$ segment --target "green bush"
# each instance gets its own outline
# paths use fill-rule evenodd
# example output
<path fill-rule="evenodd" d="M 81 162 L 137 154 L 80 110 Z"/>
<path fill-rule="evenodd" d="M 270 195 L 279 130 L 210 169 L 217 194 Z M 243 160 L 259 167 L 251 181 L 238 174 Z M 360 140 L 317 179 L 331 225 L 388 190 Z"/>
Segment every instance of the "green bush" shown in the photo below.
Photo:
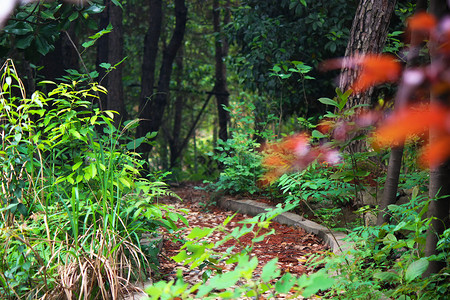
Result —
<path fill-rule="evenodd" d="M 36 92 L 28 99 L 12 62 L 8 61 L 2 70 L 2 92 L 0 100 L 2 143 L 0 147 L 1 186 L 0 227 L 0 295 L 1 299 L 77 297 L 117 297 L 125 292 L 131 286 L 131 281 L 150 276 L 149 256 L 140 248 L 140 239 L 143 232 L 154 232 L 160 225 L 176 231 L 175 222 L 179 219 L 186 221 L 181 215 L 170 212 L 170 208 L 154 203 L 159 196 L 171 194 L 163 182 L 141 178 L 140 173 L 143 163 L 134 151 L 145 139 L 129 140 L 124 134 L 137 123 L 132 121 L 119 130 L 113 124 L 113 111 L 102 112 L 94 106 L 99 94 L 105 92 L 100 86 L 93 84 L 86 86 L 75 81 L 69 84 L 46 82 L 48 93 Z"/>
<path fill-rule="evenodd" d="M 424 249 L 427 229 L 430 225 L 431 220 L 425 217 L 430 200 L 417 196 L 418 189 L 416 188 L 410 203 L 399 205 L 390 205 L 389 210 L 395 221 L 393 225 L 385 224 L 379 227 L 357 227 L 348 236 L 348 241 L 352 243 L 342 254 L 331 256 L 320 264 L 325 263 L 329 274 L 334 274 L 334 285 L 327 295 L 335 299 L 447 299 L 450 289 L 449 260 L 448 250 L 450 245 L 447 231 L 440 239 L 440 254 L 434 257 L 424 257 Z M 426 278 L 421 276 L 427 268 L 430 260 L 442 260 L 447 262 L 447 266 L 439 273 Z"/>
<path fill-rule="evenodd" d="M 261 155 L 257 150 L 261 145 L 255 141 L 255 135 L 259 135 L 265 138 L 271 138 L 273 134 L 268 128 L 261 132 L 255 130 L 255 123 L 254 116 L 250 114 L 254 109 L 254 105 L 243 102 L 232 105 L 227 109 L 235 120 L 235 126 L 230 129 L 231 138 L 226 141 L 219 140 L 215 152 L 209 154 L 217 163 L 221 171 L 217 182 L 204 181 L 209 184 L 208 189 L 216 191 L 224 191 L 231 194 L 253 194 L 261 191 L 258 186 L 257 182 L 263 172 L 261 164 Z M 265 123 L 259 125 L 268 125 Z"/>

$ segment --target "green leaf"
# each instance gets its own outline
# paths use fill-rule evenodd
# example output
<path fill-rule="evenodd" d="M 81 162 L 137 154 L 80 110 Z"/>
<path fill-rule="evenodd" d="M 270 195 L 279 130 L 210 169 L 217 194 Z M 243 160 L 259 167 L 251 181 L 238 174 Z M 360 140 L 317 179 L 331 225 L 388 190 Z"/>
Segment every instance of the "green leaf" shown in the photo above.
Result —
<path fill-rule="evenodd" d="M 263 267 L 261 275 L 261 279 L 265 282 L 269 282 L 271 280 L 279 276 L 280 272 L 280 271 L 277 267 L 278 258 L 275 258 L 271 260 Z"/>
<path fill-rule="evenodd" d="M 77 19 L 79 14 L 78 14 L 77 10 L 76 12 L 73 12 L 69 17 L 69 21 L 71 22 Z"/>
<path fill-rule="evenodd" d="M 82 165 L 83 161 L 80 161 L 78 162 L 74 165 L 72 167 L 72 171 L 75 171 L 76 170 Z"/>
<path fill-rule="evenodd" d="M 53 45 L 52 47 L 44 37 L 40 35 L 37 35 L 35 41 L 37 49 L 37 50 L 40 54 L 45 55 L 53 49 Z"/>
<path fill-rule="evenodd" d="M 393 283 L 396 281 L 400 280 L 400 276 L 396 273 L 392 272 L 378 272 L 373 275 L 374 278 L 383 281 L 390 281 L 388 282 Z"/>
<path fill-rule="evenodd" d="M 131 188 L 131 184 L 132 185 L 129 179 L 125 177 L 119 177 L 118 180 L 125 186 L 129 188 Z"/>
<path fill-rule="evenodd" d="M 101 63 L 99 66 L 105 69 L 107 69 L 111 68 L 111 64 L 109 63 Z"/>
<path fill-rule="evenodd" d="M 29 23 L 23 22 L 16 22 L 12 24 L 4 27 L 4 31 L 7 33 L 13 34 L 16 35 L 25 35 L 28 33 L 33 32 L 33 28 Z"/>
<path fill-rule="evenodd" d="M 123 8 L 121 4 L 118 0 L 111 0 L 115 5 L 120 7 Z"/>
<path fill-rule="evenodd" d="M 275 290 L 279 293 L 288 293 L 294 285 L 296 282 L 295 277 L 293 277 L 290 273 L 286 273 L 276 282 L 275 286 Z"/>
<path fill-rule="evenodd" d="M 405 275 L 405 279 L 408 283 L 409 282 L 422 275 L 426 270 L 428 268 L 429 262 L 426 258 L 422 258 L 416 261 L 415 261 L 409 265 L 406 271 Z"/>
<path fill-rule="evenodd" d="M 198 238 L 202 238 L 210 234 L 214 229 L 215 228 L 202 228 L 196 227 L 192 229 L 192 230 L 187 237 L 187 238 L 192 239 Z"/>
<path fill-rule="evenodd" d="M 19 49 L 25 49 L 29 47 L 34 39 L 34 36 L 32 35 L 27 35 L 22 38 L 16 37 L 16 47 Z"/>
<path fill-rule="evenodd" d="M 311 134 L 312 137 L 315 138 L 324 138 L 328 136 L 321 133 L 321 132 L 317 130 L 313 130 Z"/>
<path fill-rule="evenodd" d="M 88 41 L 83 43 L 82 45 L 84 48 L 88 48 L 92 46 L 93 44 L 94 46 L 95 40 L 92 41 Z"/>
<path fill-rule="evenodd" d="M 335 100 L 328 98 L 320 98 L 317 100 L 326 105 L 331 105 L 337 107 L 339 107 L 339 105 Z"/>
<path fill-rule="evenodd" d="M 128 143 L 126 147 L 127 147 L 128 150 L 134 150 L 139 147 L 146 138 L 147 137 L 140 137 L 142 138 L 135 139 L 135 140 Z"/>

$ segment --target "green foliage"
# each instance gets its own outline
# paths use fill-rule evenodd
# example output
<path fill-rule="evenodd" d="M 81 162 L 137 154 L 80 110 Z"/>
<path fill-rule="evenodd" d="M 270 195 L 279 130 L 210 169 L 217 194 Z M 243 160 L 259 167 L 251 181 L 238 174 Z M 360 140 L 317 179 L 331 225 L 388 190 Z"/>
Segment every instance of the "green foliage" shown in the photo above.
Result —
<path fill-rule="evenodd" d="M 161 180 L 141 178 L 142 162 L 137 154 L 132 151 L 145 140 L 130 140 L 124 134 L 136 125 L 136 121 L 129 122 L 120 130 L 113 126 L 113 111 L 99 111 L 93 104 L 105 90 L 96 84 L 85 86 L 75 81 L 70 84 L 46 82 L 48 93 L 35 92 L 30 99 L 25 97 L 23 86 L 11 61 L 7 61 L 2 70 L 2 94 L 0 98 L 2 142 L 0 150 L 0 165 L 2 169 L 0 219 L 0 294 L 2 299 L 57 297 L 70 293 L 75 297 L 102 295 L 116 297 L 124 292 L 123 288 L 130 279 L 138 279 L 150 273 L 147 255 L 139 247 L 142 233 L 155 231 L 160 225 L 175 231 L 175 222 L 180 219 L 187 223 L 183 216 L 155 202 L 160 196 L 172 194 Z"/>
<path fill-rule="evenodd" d="M 263 266 L 260 278 L 254 276 L 254 272 L 258 264 L 258 258 L 250 256 L 255 242 L 259 242 L 273 232 L 261 233 L 262 228 L 267 228 L 271 220 L 281 213 L 292 209 L 295 204 L 287 204 L 283 209 L 280 205 L 276 208 L 247 220 L 240 221 L 242 228 L 237 227 L 229 234 L 224 227 L 232 220 L 233 216 L 229 217 L 219 226 L 212 228 L 193 228 L 188 237 L 188 241 L 183 245 L 182 250 L 173 259 L 178 262 L 188 263 L 190 268 L 212 266 L 214 273 L 203 272 L 204 281 L 192 286 L 184 283 L 180 272 L 176 281 L 172 280 L 168 282 L 158 282 L 145 290 L 151 299 L 172 299 L 176 297 L 183 299 L 191 299 L 194 292 L 197 298 L 208 299 L 237 299 L 242 296 L 259 298 L 263 293 L 270 299 L 277 299 L 280 294 L 292 292 L 294 297 L 301 295 L 308 298 L 321 290 L 327 290 L 334 282 L 323 269 L 308 276 L 304 275 L 297 277 L 289 273 L 282 275 L 277 266 L 277 258 L 273 259 Z M 234 240 L 240 245 L 241 251 L 234 253 L 229 248 L 226 253 L 214 251 L 215 248 L 230 240 Z M 215 243 L 205 243 L 201 239 L 212 234 L 217 230 L 226 233 L 225 237 Z M 252 235 L 252 241 L 250 245 L 243 245 L 238 238 L 246 235 Z M 232 270 L 225 272 L 218 266 L 218 262 L 228 264 L 236 265 Z"/>
<path fill-rule="evenodd" d="M 266 138 L 271 137 L 272 133 L 268 128 L 261 132 L 256 130 L 254 116 L 248 114 L 244 109 L 247 108 L 250 112 L 254 110 L 253 104 L 245 103 L 232 104 L 228 109 L 232 117 L 236 119 L 234 128 L 230 128 L 231 138 L 226 141 L 219 140 L 216 148 L 216 152 L 208 154 L 218 163 L 220 168 L 222 169 L 217 182 L 213 183 L 209 181 L 204 181 L 210 184 L 208 188 L 217 191 L 224 191 L 232 194 L 241 193 L 246 193 L 253 194 L 261 190 L 257 185 L 257 181 L 262 173 L 261 160 L 261 155 L 256 151 L 261 145 L 254 140 L 256 134 Z"/>
<path fill-rule="evenodd" d="M 68 30 L 71 24 L 85 24 L 90 28 L 97 28 L 96 21 L 90 16 L 100 13 L 105 7 L 95 2 L 89 2 L 90 5 L 82 6 L 77 6 L 66 4 L 62 4 L 57 1 L 46 2 L 38 1 L 35 3 L 20 6 L 12 17 L 8 22 L 0 35 L 0 56 L 3 57 L 13 49 L 24 53 L 27 60 L 36 62 L 42 56 L 54 50 L 54 45 L 63 30 Z"/>
<path fill-rule="evenodd" d="M 350 203 L 354 196 L 354 189 L 353 185 L 347 182 L 333 176 L 337 172 L 342 168 L 342 164 L 338 166 L 330 167 L 315 162 L 305 169 L 299 172 L 291 174 L 283 174 L 278 181 L 278 185 L 284 196 L 285 201 L 291 202 L 294 201 L 298 203 L 300 201 L 320 202 L 331 201 L 334 205 Z"/>
<path fill-rule="evenodd" d="M 317 66 L 318 63 L 327 59 L 344 55 L 354 14 L 357 2 L 353 1 L 334 0 L 325 2 L 308 0 L 302 1 L 293 1 L 289 0 L 275 1 L 245 0 L 233 13 L 233 20 L 227 29 L 230 41 L 238 46 L 238 54 L 233 62 L 245 88 L 253 92 L 257 91 L 266 98 L 273 99 L 283 99 L 283 116 L 307 113 L 305 112 L 321 109 L 313 100 L 325 95 L 331 95 L 333 91 L 332 79 L 334 74 L 320 74 L 321 82 L 312 80 L 302 81 L 302 74 L 293 74 L 282 83 L 272 75 L 272 67 L 285 65 L 292 61 L 300 61 L 309 66 Z M 299 93 L 299 81 L 303 84 L 305 93 Z M 310 76 L 319 77 L 317 70 L 312 70 Z"/>
<path fill-rule="evenodd" d="M 326 269 L 333 274 L 339 274 L 334 277 L 336 283 L 328 294 L 335 299 L 380 299 L 384 298 L 401 299 L 446 299 L 450 288 L 448 270 L 449 259 L 447 250 L 448 244 L 448 235 L 444 234 L 440 239 L 441 251 L 436 257 L 423 257 L 427 229 L 430 225 L 431 220 L 425 217 L 428 207 L 429 201 L 417 196 L 417 188 L 409 204 L 397 205 L 390 205 L 389 210 L 392 217 L 395 221 L 393 225 L 385 224 L 380 227 L 362 227 L 356 228 L 348 235 L 348 239 L 352 244 L 341 254 L 326 259 Z M 440 273 L 424 279 L 420 277 L 428 267 L 429 261 L 435 259 L 447 261 L 447 267 Z"/>

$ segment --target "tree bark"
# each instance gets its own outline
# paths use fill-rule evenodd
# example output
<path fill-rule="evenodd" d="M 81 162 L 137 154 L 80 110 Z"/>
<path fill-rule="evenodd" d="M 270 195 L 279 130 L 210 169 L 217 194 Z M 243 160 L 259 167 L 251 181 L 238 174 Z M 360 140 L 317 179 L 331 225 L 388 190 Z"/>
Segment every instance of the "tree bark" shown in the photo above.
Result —
<path fill-rule="evenodd" d="M 228 140 L 228 132 L 227 128 L 229 120 L 229 113 L 223 108 L 229 106 L 229 94 L 227 84 L 227 73 L 226 66 L 224 59 L 228 54 L 228 43 L 225 36 L 221 30 L 219 0 L 213 0 L 213 9 L 212 13 L 213 17 L 213 25 L 215 36 L 215 80 L 214 93 L 216 93 L 216 97 L 218 116 L 219 130 L 218 137 L 224 141 Z M 227 0 L 224 9 L 224 13 L 223 26 L 226 26 L 230 21 L 230 2 Z"/>
<path fill-rule="evenodd" d="M 169 93 L 170 81 L 172 70 L 172 66 L 178 50 L 181 46 L 184 36 L 187 18 L 187 9 L 184 0 L 175 0 L 175 13 L 176 21 L 174 31 L 168 46 L 164 49 L 163 54 L 158 83 L 157 92 L 150 102 L 146 102 L 145 107 L 148 108 L 148 115 L 143 115 L 141 110 L 141 118 L 146 119 L 141 122 L 140 129 L 138 127 L 138 136 L 144 136 L 149 132 L 158 132 L 161 126 L 164 113 Z M 143 152 L 149 152 L 152 148 L 152 146 L 148 144 L 144 144 Z"/>
<path fill-rule="evenodd" d="M 102 63 L 109 63 L 113 66 L 119 62 L 124 58 L 123 47 L 123 15 L 122 8 L 116 5 L 110 0 L 104 0 L 105 10 L 101 13 L 99 21 L 99 28 L 105 29 L 110 23 L 113 28 L 111 32 L 100 38 L 97 45 L 97 66 Z M 114 117 L 114 122 L 117 127 L 120 124 L 125 120 L 127 115 L 123 98 L 123 85 L 122 78 L 123 68 L 122 64 L 120 64 L 108 73 L 104 79 L 104 85 L 108 92 L 107 95 L 101 95 L 100 104 L 102 109 L 117 111 L 119 115 Z M 105 68 L 97 67 L 99 74 L 99 78 L 101 79 L 105 76 L 106 72 Z"/>
<path fill-rule="evenodd" d="M 380 211 L 378 215 L 377 221 L 377 225 L 380 226 L 384 223 L 389 223 L 390 217 L 387 212 L 387 208 L 390 204 L 394 204 L 396 202 L 396 198 L 398 187 L 399 178 L 401 167 L 403 152 L 403 146 L 399 146 L 391 149 L 391 153 L 390 155 L 387 174 L 382 197 L 380 205 Z"/>
<path fill-rule="evenodd" d="M 359 54 L 374 53 L 381 53 L 384 47 L 391 17 L 395 7 L 396 0 L 360 0 L 351 29 L 349 42 L 348 42 L 345 54 L 346 57 L 354 56 Z M 349 69 L 344 67 L 341 72 L 339 87 L 342 92 L 347 91 L 359 74 L 358 70 Z M 357 104 L 370 104 L 373 91 L 373 87 L 367 91 L 358 95 L 352 95 L 347 103 L 347 107 L 351 107 Z"/>
<path fill-rule="evenodd" d="M 174 117 L 173 122 L 172 133 L 169 137 L 170 159 L 170 168 L 176 167 L 181 165 L 181 156 L 182 150 L 180 147 L 180 136 L 182 121 L 182 114 L 185 102 L 185 98 L 181 90 L 182 86 L 183 64 L 183 52 L 181 47 L 177 56 L 175 60 L 176 67 L 176 80 L 179 92 L 176 96 L 174 106 Z"/>
<path fill-rule="evenodd" d="M 429 256 L 437 254 L 436 245 L 439 239 L 439 237 L 450 225 L 449 211 L 450 209 L 450 160 L 429 171 L 430 175 L 429 196 L 432 200 L 429 205 L 428 216 L 434 218 L 431 223 L 427 231 L 426 245 L 425 250 L 425 255 Z M 440 19 L 450 11 L 445 0 L 431 0 L 430 5 L 430 12 Z M 438 273 L 446 265 L 446 261 L 430 261 L 429 267 L 424 274 L 424 276 L 428 276 L 434 273 Z M 432 94 L 431 97 L 431 103 L 442 103 L 447 104 L 448 99 L 441 99 Z M 434 131 L 430 131 L 430 144 L 438 137 Z M 431 61 L 440 59 L 434 56 L 434 51 L 431 49 Z"/>
<path fill-rule="evenodd" d="M 387 207 L 392 204 L 396 204 L 398 187 L 401 166 L 404 147 L 400 146 L 398 147 L 392 148 L 389 161 L 387 175 L 382 198 L 379 206 L 380 210 L 377 220 L 377 225 L 380 226 L 384 223 L 389 223 L 390 219 L 387 213 Z M 410 49 L 407 58 L 407 67 L 417 66 L 420 62 L 419 55 L 419 47 L 416 49 Z M 427 0 L 417 0 L 415 13 L 427 10 Z M 413 33 L 411 37 L 411 45 L 418 45 L 422 42 L 417 40 L 420 37 Z M 396 101 L 395 110 L 403 109 L 403 104 Z"/>
<path fill-rule="evenodd" d="M 153 96 L 153 91 L 155 84 L 155 79 L 156 61 L 159 48 L 158 45 L 161 33 L 162 19 L 163 12 L 162 11 L 162 0 L 149 0 L 149 9 L 150 13 L 149 18 L 149 27 L 145 36 L 144 43 L 144 50 L 142 67 L 141 90 L 139 102 L 139 118 L 141 119 L 137 130 L 137 137 L 144 137 L 147 133 L 152 111 L 151 108 L 151 99 Z M 150 151 L 149 145 L 143 144 L 140 151 L 146 152 Z"/>
<path fill-rule="evenodd" d="M 39 74 L 48 80 L 55 81 L 60 78 L 66 74 L 65 70 L 72 69 L 79 70 L 79 61 L 78 56 L 77 49 L 74 48 L 72 43 L 64 32 L 61 32 L 59 39 L 55 43 L 55 47 L 54 51 L 50 52 L 42 58 L 41 63 L 44 67 Z M 78 41 L 75 34 L 74 26 L 70 26 L 70 27 L 67 31 L 75 45 L 78 46 Z"/>

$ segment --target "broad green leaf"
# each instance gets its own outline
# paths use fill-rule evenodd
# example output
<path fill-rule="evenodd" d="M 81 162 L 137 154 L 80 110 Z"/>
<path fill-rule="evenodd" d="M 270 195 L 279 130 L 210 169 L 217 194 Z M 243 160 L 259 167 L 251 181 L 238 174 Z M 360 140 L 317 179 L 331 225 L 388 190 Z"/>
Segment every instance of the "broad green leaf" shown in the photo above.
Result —
<path fill-rule="evenodd" d="M 93 44 L 94 46 L 95 41 L 88 41 L 86 42 L 85 42 L 81 45 L 85 48 L 88 48 L 92 46 Z"/>
<path fill-rule="evenodd" d="M 208 235 L 213 232 L 214 228 L 204 228 L 194 227 L 191 231 L 187 237 L 187 238 L 192 239 L 198 238 L 202 238 Z"/>
<path fill-rule="evenodd" d="M 75 171 L 76 170 L 82 165 L 83 161 L 80 161 L 78 162 L 72 166 L 72 171 Z"/>
<path fill-rule="evenodd" d="M 317 130 L 313 130 L 311 134 L 312 137 L 315 138 L 324 138 L 328 136 L 321 133 L 321 132 Z"/>
<path fill-rule="evenodd" d="M 388 281 L 391 283 L 393 283 L 399 280 L 400 280 L 400 276 L 396 273 L 392 272 L 378 272 L 373 275 L 374 278 L 383 281 Z"/>
<path fill-rule="evenodd" d="M 415 261 L 409 265 L 406 271 L 405 275 L 405 279 L 408 283 L 409 282 L 422 275 L 428 267 L 429 263 L 429 261 L 425 258 L 419 258 L 421 259 Z"/>
<path fill-rule="evenodd" d="M 138 138 L 128 143 L 126 147 L 127 147 L 128 150 L 134 150 L 139 147 L 146 138 L 147 137 L 140 137 L 142 138 Z"/>
<path fill-rule="evenodd" d="M 335 100 L 328 98 L 320 98 L 317 100 L 324 104 L 328 105 L 332 105 L 333 106 L 338 107 L 339 105 Z"/>
<path fill-rule="evenodd" d="M 111 68 L 111 64 L 109 63 L 101 63 L 99 66 L 105 69 L 107 69 Z"/>
<path fill-rule="evenodd" d="M 132 184 L 128 178 L 124 177 L 119 177 L 118 180 L 124 185 L 129 188 L 131 188 Z"/>
<path fill-rule="evenodd" d="M 286 273 L 276 282 L 275 286 L 275 290 L 279 293 L 288 293 L 294 285 L 296 282 L 295 277 L 293 277 L 290 273 Z"/>
<path fill-rule="evenodd" d="M 268 282 L 273 279 L 279 276 L 280 272 L 280 271 L 277 267 L 278 258 L 275 258 L 271 260 L 263 267 L 261 275 L 261 279 L 265 282 Z"/>
<path fill-rule="evenodd" d="M 69 17 L 69 21 L 71 22 L 77 19 L 79 14 L 78 14 L 77 10 L 76 12 L 73 12 Z"/>

